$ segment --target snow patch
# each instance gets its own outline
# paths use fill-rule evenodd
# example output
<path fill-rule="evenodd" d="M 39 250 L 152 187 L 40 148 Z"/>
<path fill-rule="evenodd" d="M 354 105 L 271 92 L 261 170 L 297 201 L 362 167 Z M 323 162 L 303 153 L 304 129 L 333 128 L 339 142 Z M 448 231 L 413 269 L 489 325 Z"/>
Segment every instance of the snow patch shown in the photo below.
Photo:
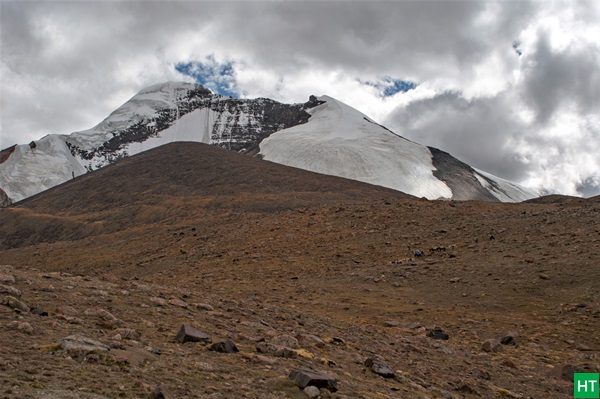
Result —
<path fill-rule="evenodd" d="M 0 182 L 2 182 L 2 188 L 13 202 L 19 201 L 60 184 L 76 176 L 86 173 L 85 169 L 71 153 L 65 142 L 65 136 L 57 135 L 49 135 L 36 141 L 36 147 L 32 150 L 29 145 L 17 145 L 10 157 L 5 161 L 0 169 Z"/>
<path fill-rule="evenodd" d="M 266 160 L 320 173 L 353 179 L 398 190 L 416 196 L 432 199 L 451 198 L 452 192 L 448 186 L 433 175 L 432 155 L 428 148 L 400 137 L 372 121 L 363 114 L 347 105 L 327 96 L 317 98 L 325 103 L 306 111 L 312 115 L 307 123 L 279 131 L 263 141 L 260 145 L 260 154 Z"/>
<path fill-rule="evenodd" d="M 219 113 L 208 108 L 201 108 L 193 111 L 183 116 L 170 127 L 158 133 L 157 137 L 152 137 L 140 143 L 135 142 L 127 145 L 123 150 L 130 155 L 134 155 L 147 150 L 172 142 L 186 141 L 199 142 L 209 144 L 211 143 L 211 134 L 213 126 L 219 117 Z"/>
<path fill-rule="evenodd" d="M 502 202 L 519 202 L 534 198 L 539 196 L 539 194 L 533 190 L 520 186 L 478 169 L 475 169 L 475 176 L 482 186 L 486 188 L 492 195 Z"/>

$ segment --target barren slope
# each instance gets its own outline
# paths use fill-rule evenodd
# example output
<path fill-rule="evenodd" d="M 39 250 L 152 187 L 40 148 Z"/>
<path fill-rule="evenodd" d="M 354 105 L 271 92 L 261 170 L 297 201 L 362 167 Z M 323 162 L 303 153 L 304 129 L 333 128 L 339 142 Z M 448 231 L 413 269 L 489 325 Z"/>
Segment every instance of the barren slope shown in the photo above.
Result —
<path fill-rule="evenodd" d="M 133 157 L 0 211 L 0 233 L 19 248 L 0 250 L 0 284 L 20 290 L 20 301 L 48 312 L 48 316 L 12 309 L 15 305 L 0 306 L 0 384 L 4 398 L 145 398 L 161 382 L 178 398 L 307 398 L 288 377 L 291 370 L 307 366 L 336 375 L 339 389 L 335 394 L 322 390 L 321 397 L 350 398 L 572 398 L 572 371 L 598 369 L 600 333 L 600 255 L 599 200 L 502 204 L 419 200 L 382 188 L 292 169 L 196 144 L 176 144 Z M 188 323 L 210 335 L 214 342 L 231 338 L 241 350 L 233 355 L 210 351 L 202 343 L 179 344 L 173 339 L 182 323 Z M 56 346 L 63 338 L 77 333 L 113 347 L 109 352 L 75 354 Z M 396 370 L 395 378 L 382 378 L 363 364 L 366 359 L 381 356 Z M 481 350 L 484 341 L 512 336 L 515 344 L 501 345 L 498 353 Z M 450 337 L 439 341 L 428 336 L 438 326 Z M 291 351 L 269 352 L 269 343 L 285 344 Z"/>

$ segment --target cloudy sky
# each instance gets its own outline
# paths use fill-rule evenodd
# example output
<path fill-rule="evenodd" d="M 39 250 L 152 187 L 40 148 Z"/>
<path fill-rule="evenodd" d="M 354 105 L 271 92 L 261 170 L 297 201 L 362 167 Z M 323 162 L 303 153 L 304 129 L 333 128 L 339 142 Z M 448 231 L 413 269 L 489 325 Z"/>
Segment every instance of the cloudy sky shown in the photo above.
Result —
<path fill-rule="evenodd" d="M 168 80 L 200 81 L 214 91 L 242 98 L 268 97 L 285 102 L 305 102 L 311 94 L 328 94 L 354 107 L 408 139 L 446 151 L 477 168 L 536 189 L 572 195 L 600 195 L 600 3 L 596 1 L 384 1 L 264 1 L 213 2 L 197 1 L 0 1 L 0 148 L 28 142 L 49 133 L 65 134 L 92 127 L 145 86 Z"/>

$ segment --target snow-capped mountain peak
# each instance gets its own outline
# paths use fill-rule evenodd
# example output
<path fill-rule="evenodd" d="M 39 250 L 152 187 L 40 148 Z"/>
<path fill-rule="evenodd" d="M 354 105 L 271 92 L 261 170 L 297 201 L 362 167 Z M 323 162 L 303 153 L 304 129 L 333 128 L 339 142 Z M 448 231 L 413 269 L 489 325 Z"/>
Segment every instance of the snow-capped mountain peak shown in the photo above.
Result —
<path fill-rule="evenodd" d="M 4 198 L 4 204 L 21 200 L 72 178 L 112 163 L 119 159 L 174 141 L 196 141 L 218 146 L 250 155 L 258 154 L 267 160 L 321 173 L 345 177 L 391 188 L 417 196 L 431 198 L 519 201 L 535 197 L 536 193 L 472 168 L 442 151 L 412 142 L 392 132 L 346 104 L 328 96 L 312 97 L 304 104 L 284 104 L 268 99 L 238 99 L 217 95 L 196 83 L 168 82 L 144 88 L 92 129 L 65 135 L 49 135 L 29 145 L 16 145 L 0 152 L 0 200 Z"/>
<path fill-rule="evenodd" d="M 283 130 L 270 136 L 261 143 L 261 154 L 264 159 L 312 171 L 339 176 L 383 186 L 398 189 L 416 196 L 435 199 L 452 197 L 452 191 L 446 184 L 435 177 L 432 172 L 434 168 L 430 151 L 425 147 L 407 140 L 377 124 L 355 109 L 328 96 L 323 96 L 318 99 L 324 103 L 308 111 L 313 115 L 307 123 Z"/>

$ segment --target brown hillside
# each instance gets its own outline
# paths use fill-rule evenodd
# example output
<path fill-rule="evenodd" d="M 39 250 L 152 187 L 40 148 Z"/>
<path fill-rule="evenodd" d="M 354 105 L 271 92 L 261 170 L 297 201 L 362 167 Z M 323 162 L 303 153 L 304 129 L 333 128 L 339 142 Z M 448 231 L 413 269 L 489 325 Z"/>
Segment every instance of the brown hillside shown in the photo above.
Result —
<path fill-rule="evenodd" d="M 321 205 L 351 200 L 378 201 L 411 197 L 393 190 L 354 181 L 301 170 L 245 156 L 204 144 L 191 142 L 169 144 L 119 161 L 111 165 L 60 185 L 20 202 L 7 211 L 0 213 L 0 235 L 5 237 L 3 248 L 53 241 L 74 240 L 102 232 L 113 232 L 133 225 L 159 221 L 163 222 L 193 217 L 196 212 L 224 207 L 246 212 L 266 213 L 297 208 L 302 206 Z M 56 223 L 64 223 L 64 228 L 59 228 Z"/>
<path fill-rule="evenodd" d="M 569 398 L 573 396 L 572 371 L 598 371 L 600 332 L 600 203 L 596 200 L 510 204 L 418 200 L 384 188 L 293 169 L 197 144 L 175 144 L 132 157 L 0 211 L 0 233 L 5 238 L 0 265 L 0 359 L 0 393 L 6 398 L 147 398 L 160 383 L 176 398 L 308 398 L 288 376 L 293 369 L 308 367 L 335 375 L 339 390 L 333 393 L 321 388 L 320 398 Z M 204 343 L 178 343 L 174 337 L 184 322 L 208 334 L 216 342 L 231 338 L 241 352 L 228 354 L 212 351 Z M 59 347 L 62 340 L 76 333 L 110 346 L 109 352 Z M 395 375 L 382 378 L 366 359 L 385 359 Z M 9 296 L 38 309 L 28 312 Z M 450 336 L 441 341 L 436 327 Z M 506 345 L 486 341 L 504 339 Z"/>

